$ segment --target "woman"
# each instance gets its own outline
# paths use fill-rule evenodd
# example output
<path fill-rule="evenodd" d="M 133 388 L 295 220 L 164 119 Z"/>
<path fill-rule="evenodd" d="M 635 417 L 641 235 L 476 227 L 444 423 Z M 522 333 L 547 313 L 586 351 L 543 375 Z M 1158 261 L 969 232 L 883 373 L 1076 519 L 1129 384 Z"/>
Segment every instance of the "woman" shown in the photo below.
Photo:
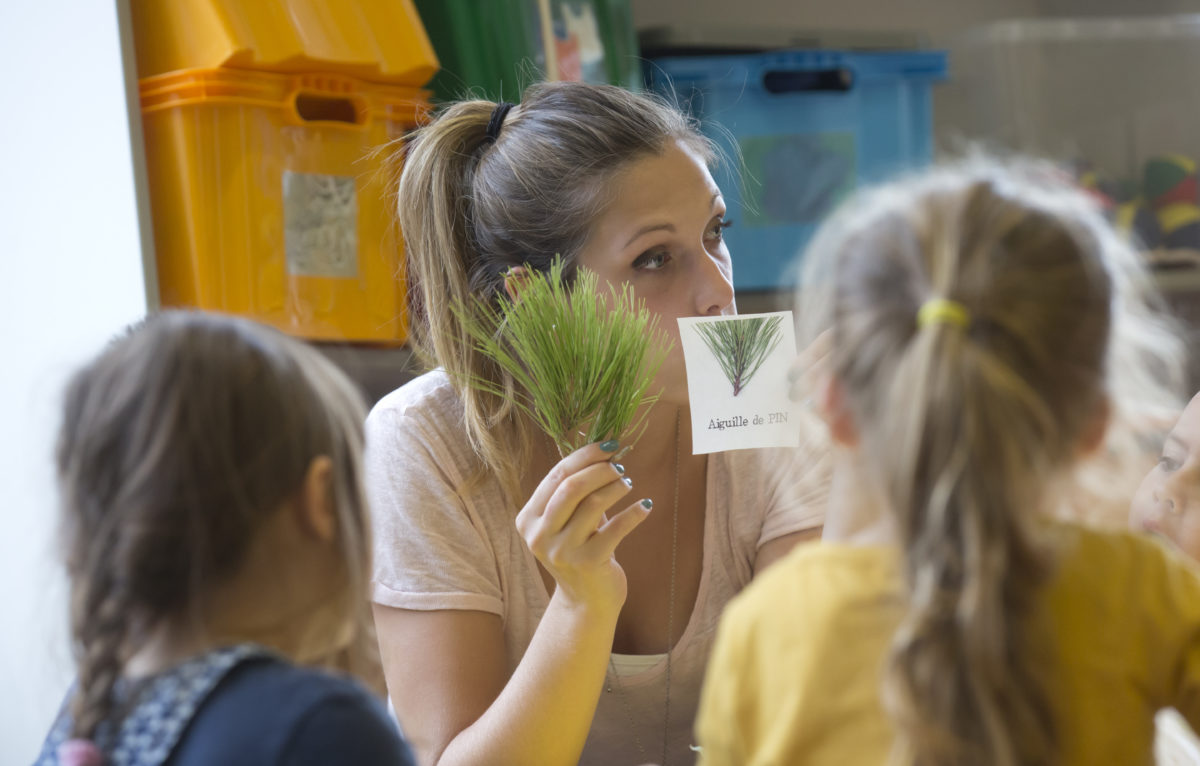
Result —
<path fill-rule="evenodd" d="M 399 219 L 408 252 L 414 345 L 438 368 L 385 397 L 368 418 L 368 483 L 376 524 L 375 615 L 389 692 L 403 728 L 422 764 L 604 764 L 688 761 L 691 725 L 715 624 L 724 604 L 760 570 L 820 527 L 822 512 L 780 487 L 794 485 L 796 454 L 786 451 L 754 451 L 692 456 L 688 397 L 676 317 L 735 314 L 724 201 L 708 170 L 713 148 L 680 113 L 652 99 L 607 86 L 558 83 L 531 87 L 519 106 L 478 101 L 456 103 L 407 140 L 398 192 Z M 559 253 L 570 271 L 585 266 L 609 284 L 629 283 L 677 343 L 653 385 L 664 393 L 648 415 L 646 432 L 620 465 L 610 462 L 618 444 L 590 445 L 564 458 L 507 401 L 466 388 L 459 381 L 471 374 L 511 383 L 472 348 L 452 307 L 476 298 L 507 301 L 504 275 L 511 269 L 545 270 Z"/>

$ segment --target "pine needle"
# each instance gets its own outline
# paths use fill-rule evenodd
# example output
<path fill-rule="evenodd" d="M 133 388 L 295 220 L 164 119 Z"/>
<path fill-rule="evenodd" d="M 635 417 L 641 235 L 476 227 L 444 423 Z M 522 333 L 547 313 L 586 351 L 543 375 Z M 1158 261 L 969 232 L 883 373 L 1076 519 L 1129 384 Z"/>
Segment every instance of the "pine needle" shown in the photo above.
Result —
<path fill-rule="evenodd" d="M 511 375 L 518 385 L 514 403 L 553 439 L 562 456 L 587 444 L 616 438 L 628 449 L 639 435 L 646 413 L 634 423 L 639 408 L 653 404 L 659 395 L 645 393 L 673 344 L 641 300 L 636 302 L 630 284 L 610 288 L 606 301 L 594 273 L 580 268 L 571 286 L 564 285 L 562 260 L 557 257 L 547 272 L 531 272 L 523 282 L 518 298 L 495 305 L 476 299 L 471 307 L 459 305 L 452 307 L 477 350 Z M 489 379 L 471 376 L 464 384 L 502 397 L 507 393 Z"/>
<path fill-rule="evenodd" d="M 720 365 L 723 372 L 732 386 L 734 397 L 740 393 L 759 369 L 781 338 L 780 325 L 783 317 L 758 317 L 696 324 L 696 329 Z"/>

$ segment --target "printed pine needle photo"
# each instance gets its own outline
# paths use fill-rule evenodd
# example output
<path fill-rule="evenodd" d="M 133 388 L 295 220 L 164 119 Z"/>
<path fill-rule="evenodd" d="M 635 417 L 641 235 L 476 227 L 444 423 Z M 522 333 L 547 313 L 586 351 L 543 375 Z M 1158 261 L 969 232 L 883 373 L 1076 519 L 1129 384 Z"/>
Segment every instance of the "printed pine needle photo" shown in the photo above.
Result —
<path fill-rule="evenodd" d="M 732 387 L 733 396 L 737 397 L 750 381 L 779 342 L 782 336 L 780 328 L 782 316 L 768 317 L 754 317 L 743 319 L 697 324 L 695 329 L 717 361 Z"/>

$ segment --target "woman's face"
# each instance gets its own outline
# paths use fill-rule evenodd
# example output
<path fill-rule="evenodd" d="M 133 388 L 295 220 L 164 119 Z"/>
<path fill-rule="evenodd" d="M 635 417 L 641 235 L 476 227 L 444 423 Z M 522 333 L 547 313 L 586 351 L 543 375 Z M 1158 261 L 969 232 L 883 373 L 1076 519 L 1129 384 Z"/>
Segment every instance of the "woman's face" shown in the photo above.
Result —
<path fill-rule="evenodd" d="M 669 145 L 661 155 L 638 160 L 615 177 L 609 190 L 613 199 L 595 224 L 577 262 L 611 284 L 630 283 L 637 299 L 644 301 L 648 310 L 659 316 L 659 325 L 675 342 L 651 390 L 663 387 L 662 401 L 687 402 L 687 387 L 677 318 L 736 314 L 730 258 L 723 238 L 725 203 L 702 158 L 678 141 Z"/>
<path fill-rule="evenodd" d="M 1200 561 L 1200 393 L 1189 404 L 1166 439 L 1159 461 L 1142 482 L 1135 496 L 1131 511 L 1131 525 L 1136 529 L 1157 533 L 1169 539 L 1190 557 Z"/>

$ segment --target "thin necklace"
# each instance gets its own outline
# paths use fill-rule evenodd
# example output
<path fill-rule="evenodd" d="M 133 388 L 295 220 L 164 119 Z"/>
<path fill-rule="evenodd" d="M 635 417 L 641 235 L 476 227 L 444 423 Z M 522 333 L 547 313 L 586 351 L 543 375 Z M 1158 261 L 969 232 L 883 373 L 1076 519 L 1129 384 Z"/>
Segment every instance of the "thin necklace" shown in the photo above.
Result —
<path fill-rule="evenodd" d="M 677 408 L 675 424 L 674 498 L 672 520 L 671 565 L 669 583 L 669 601 L 666 652 L 664 715 L 662 745 L 662 755 L 659 762 L 660 766 L 666 766 L 670 716 L 672 659 L 673 639 L 674 634 L 673 627 L 675 606 L 679 496 L 680 438 L 680 413 Z M 641 757 L 646 759 L 646 751 L 642 743 L 625 694 L 620 676 L 617 672 L 610 652 L 609 670 L 611 678 L 615 679 L 618 694 L 637 748 Z M 611 693 L 613 688 L 610 682 L 606 687 L 606 692 Z"/>

